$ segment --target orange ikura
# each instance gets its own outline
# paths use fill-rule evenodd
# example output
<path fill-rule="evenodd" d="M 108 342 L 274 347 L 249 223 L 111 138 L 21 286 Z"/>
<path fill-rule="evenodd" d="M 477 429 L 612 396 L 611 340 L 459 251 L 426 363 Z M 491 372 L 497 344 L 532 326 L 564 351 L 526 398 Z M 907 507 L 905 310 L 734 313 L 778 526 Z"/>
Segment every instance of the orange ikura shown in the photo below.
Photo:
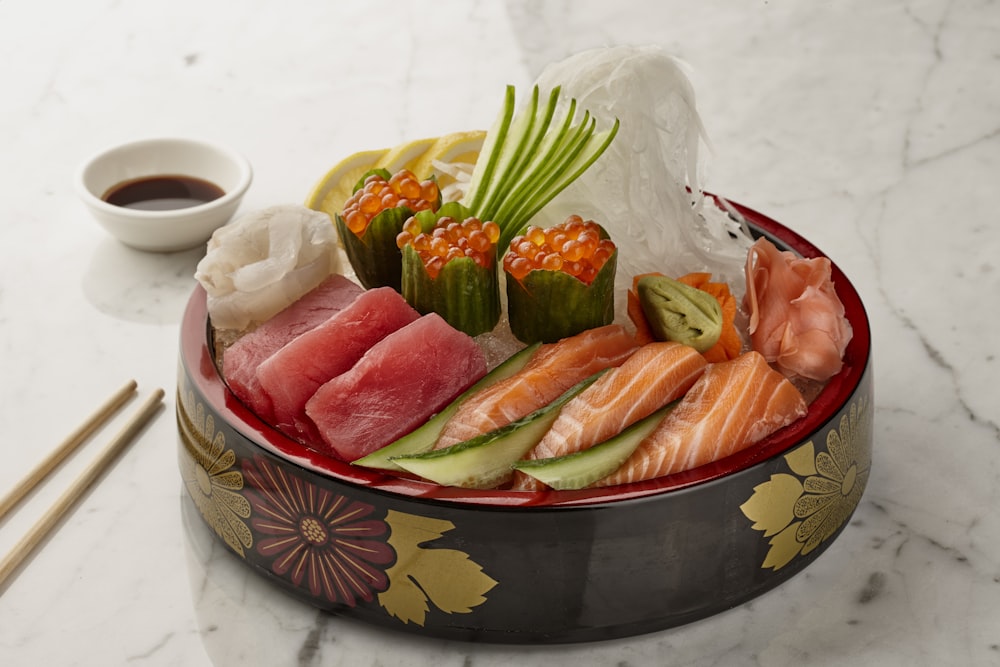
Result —
<path fill-rule="evenodd" d="M 415 217 L 411 217 L 403 224 L 403 229 L 397 237 L 397 245 L 400 249 L 409 244 L 419 255 L 430 277 L 434 280 L 445 265 L 453 259 L 469 256 L 479 267 L 488 268 L 493 266 L 495 255 L 495 246 L 500 236 L 500 227 L 493 221 L 484 222 L 474 217 L 469 217 L 462 221 L 443 215 L 430 233 L 423 232 L 420 224 Z"/>
<path fill-rule="evenodd" d="M 524 234 L 514 237 L 503 260 L 503 269 L 518 281 L 534 270 L 544 270 L 561 271 L 577 278 L 588 286 L 615 251 L 615 244 L 609 239 L 601 237 L 601 227 L 592 220 L 584 221 L 579 215 L 571 215 L 562 223 L 545 229 L 535 226 L 526 227 Z"/>
<path fill-rule="evenodd" d="M 346 201 L 342 216 L 351 232 L 359 236 L 363 235 L 372 219 L 384 210 L 403 206 L 415 212 L 435 208 L 439 197 L 439 190 L 435 181 L 431 179 L 420 181 L 410 170 L 402 169 L 391 176 L 388 180 L 378 174 L 371 174 L 365 180 L 362 188 L 359 189 Z"/>

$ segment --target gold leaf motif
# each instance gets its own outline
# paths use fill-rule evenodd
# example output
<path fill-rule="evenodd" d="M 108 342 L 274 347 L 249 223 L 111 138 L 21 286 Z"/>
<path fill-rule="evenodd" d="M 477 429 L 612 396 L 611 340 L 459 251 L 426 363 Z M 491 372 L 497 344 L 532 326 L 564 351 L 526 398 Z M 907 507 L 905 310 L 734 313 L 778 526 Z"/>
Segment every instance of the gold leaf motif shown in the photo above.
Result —
<path fill-rule="evenodd" d="M 795 537 L 799 523 L 793 523 L 775 536 L 769 541 L 770 547 L 761 568 L 772 568 L 776 570 L 788 564 L 801 551 L 801 545 Z"/>
<path fill-rule="evenodd" d="M 378 595 L 379 602 L 389 614 L 396 617 L 406 624 L 412 622 L 423 627 L 426 614 L 429 610 L 427 602 L 427 597 L 409 576 L 393 576 L 395 573 L 391 567 L 387 572 L 390 577 L 390 587 L 384 592 Z"/>
<path fill-rule="evenodd" d="M 786 474 L 772 475 L 769 481 L 755 487 L 753 495 L 740 508 L 746 517 L 754 522 L 753 529 L 764 532 L 764 536 L 770 536 L 784 529 L 794 518 L 792 510 L 796 499 L 802 494 L 802 484 L 796 477 Z"/>
<path fill-rule="evenodd" d="M 396 552 L 397 562 L 386 571 L 390 581 L 389 588 L 378 596 L 379 603 L 392 615 L 407 623 L 412 622 L 422 626 L 429 608 L 428 601 L 445 613 L 466 613 L 486 601 L 485 594 L 498 583 L 483 572 L 481 566 L 470 559 L 466 553 L 451 549 L 424 548 L 425 544 L 439 538 L 446 532 L 454 528 L 454 524 L 448 521 L 418 516 L 390 510 L 385 517 L 392 531 L 388 542 Z"/>
<path fill-rule="evenodd" d="M 753 522 L 752 528 L 769 537 L 770 548 L 761 567 L 777 570 L 791 562 L 796 556 L 808 554 L 836 533 L 845 523 L 859 503 L 870 473 L 870 442 L 872 431 L 871 401 L 868 396 L 854 403 L 842 416 L 837 429 L 831 429 L 826 438 L 826 450 L 816 452 L 812 440 L 785 455 L 784 460 L 793 474 L 773 474 L 769 481 L 755 487 L 752 495 L 740 508 L 745 516 Z"/>
<path fill-rule="evenodd" d="M 817 474 L 815 463 L 815 455 L 813 442 L 810 441 L 785 455 L 785 460 L 792 472 L 801 477 L 806 477 Z"/>

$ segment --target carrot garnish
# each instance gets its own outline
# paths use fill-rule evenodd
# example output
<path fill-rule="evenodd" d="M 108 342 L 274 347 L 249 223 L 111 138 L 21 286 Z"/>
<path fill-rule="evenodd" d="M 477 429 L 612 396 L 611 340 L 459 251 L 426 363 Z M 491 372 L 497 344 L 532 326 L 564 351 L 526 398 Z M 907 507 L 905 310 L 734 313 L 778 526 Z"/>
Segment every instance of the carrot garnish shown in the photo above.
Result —
<path fill-rule="evenodd" d="M 711 274 L 704 272 L 693 272 L 677 278 L 679 282 L 711 294 L 719 303 L 723 316 L 722 331 L 716 344 L 702 354 L 709 363 L 731 360 L 739 356 L 743 344 L 735 325 L 737 306 L 736 300 L 726 283 L 718 282 L 711 282 Z M 633 276 L 632 288 L 627 292 L 627 312 L 636 329 L 635 337 L 638 344 L 642 345 L 656 340 L 646 319 L 638 294 L 638 282 L 646 276 L 664 276 L 657 271 Z"/>
<path fill-rule="evenodd" d="M 638 296 L 637 286 L 640 279 L 646 276 L 662 276 L 663 274 L 654 272 L 634 276 L 631 289 L 627 292 L 627 313 L 634 325 L 636 329 L 635 335 L 636 343 L 641 346 L 656 340 L 647 321 Z"/>
<path fill-rule="evenodd" d="M 742 347 L 742 342 L 735 326 L 735 318 L 737 310 L 736 300 L 726 283 L 718 282 L 711 282 L 711 273 L 695 272 L 679 277 L 678 281 L 706 292 L 715 297 L 720 305 L 723 316 L 722 331 L 718 340 L 715 345 L 702 354 L 708 362 L 719 362 L 733 359 L 740 355 Z"/>

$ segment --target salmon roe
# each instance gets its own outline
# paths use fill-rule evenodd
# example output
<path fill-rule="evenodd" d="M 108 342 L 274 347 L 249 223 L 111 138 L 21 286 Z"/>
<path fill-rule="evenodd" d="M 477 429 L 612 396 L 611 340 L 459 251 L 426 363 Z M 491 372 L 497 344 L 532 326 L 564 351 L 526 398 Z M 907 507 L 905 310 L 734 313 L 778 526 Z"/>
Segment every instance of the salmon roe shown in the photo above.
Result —
<path fill-rule="evenodd" d="M 399 207 L 406 207 L 415 212 L 434 208 L 438 202 L 439 191 L 436 182 L 430 179 L 421 182 L 410 170 L 402 169 L 391 176 L 388 180 L 377 174 L 371 174 L 365 180 L 363 186 L 349 198 L 345 204 L 342 216 L 350 230 L 358 236 L 363 234 L 374 217 L 384 210 Z"/>
<path fill-rule="evenodd" d="M 503 259 L 503 269 L 518 281 L 534 270 L 562 271 L 577 278 L 586 284 L 591 284 L 598 273 L 615 251 L 615 245 L 609 238 L 602 239 L 600 226 L 592 220 L 584 221 L 579 215 L 572 215 L 562 223 L 546 229 L 530 225 L 523 234 L 515 237 Z"/>
<path fill-rule="evenodd" d="M 500 228 L 495 222 L 489 221 L 483 223 L 477 218 L 471 216 L 460 222 L 448 216 L 443 216 L 437 221 L 433 230 L 429 233 L 423 232 L 419 222 L 412 216 L 403 224 L 403 229 L 397 237 L 397 245 L 400 249 L 409 244 L 417 251 L 431 279 L 436 278 L 445 265 L 453 259 L 469 256 L 479 267 L 488 268 L 494 266 L 495 247 L 500 235 Z"/>

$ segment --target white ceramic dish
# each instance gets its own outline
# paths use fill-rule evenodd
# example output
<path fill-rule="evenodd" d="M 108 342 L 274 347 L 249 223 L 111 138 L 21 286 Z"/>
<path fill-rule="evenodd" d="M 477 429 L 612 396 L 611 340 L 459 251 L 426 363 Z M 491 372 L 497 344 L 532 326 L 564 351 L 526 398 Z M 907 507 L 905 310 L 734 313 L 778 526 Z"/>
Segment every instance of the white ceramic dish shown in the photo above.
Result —
<path fill-rule="evenodd" d="M 104 150 L 85 161 L 76 175 L 75 184 L 78 195 L 94 217 L 104 228 L 126 245 L 142 250 L 164 252 L 183 250 L 205 243 L 214 230 L 228 222 L 235 212 L 252 181 L 252 168 L 247 159 L 234 150 L 208 141 L 180 138 L 155 138 L 131 142 Z M 216 185 L 223 191 L 222 196 L 199 205 L 168 210 L 144 210 L 115 205 L 103 200 L 103 196 L 112 188 L 124 182 L 158 176 L 183 176 L 204 180 Z"/>

